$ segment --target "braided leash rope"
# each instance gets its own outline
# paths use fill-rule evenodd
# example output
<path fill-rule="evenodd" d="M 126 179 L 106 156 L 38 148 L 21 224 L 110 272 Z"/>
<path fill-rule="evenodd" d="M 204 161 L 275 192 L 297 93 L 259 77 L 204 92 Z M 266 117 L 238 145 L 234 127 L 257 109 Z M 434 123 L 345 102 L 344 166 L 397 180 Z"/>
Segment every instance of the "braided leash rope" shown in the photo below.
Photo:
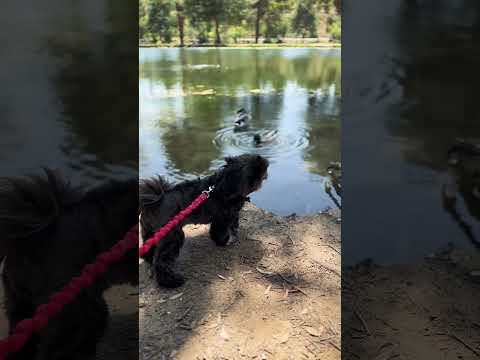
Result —
<path fill-rule="evenodd" d="M 35 312 L 32 318 L 25 319 L 18 323 L 10 336 L 0 341 L 0 360 L 5 360 L 7 355 L 18 351 L 22 348 L 34 332 L 38 332 L 46 326 L 51 318 L 59 313 L 67 304 L 71 303 L 82 290 L 92 285 L 96 279 L 105 274 L 111 264 L 120 261 L 128 250 L 138 245 L 139 239 L 139 228 L 136 224 L 119 242 L 110 249 L 100 254 L 93 263 L 86 265 L 83 269 L 81 275 L 75 277 L 62 289 L 51 296 L 49 302 L 38 307 Z M 144 255 L 187 216 L 209 197 L 209 196 L 214 187 L 210 187 L 207 191 L 203 191 L 191 204 L 172 219 L 149 239 L 144 242 L 143 246 L 139 248 L 139 256 Z"/>
<path fill-rule="evenodd" d="M 139 250 L 139 256 L 141 257 L 149 251 L 151 247 L 155 245 L 167 234 L 176 226 L 187 216 L 209 197 L 210 192 L 214 189 L 211 186 L 208 191 L 204 191 L 186 208 L 173 218 L 164 226 L 149 239 L 145 241 L 143 245 Z"/>

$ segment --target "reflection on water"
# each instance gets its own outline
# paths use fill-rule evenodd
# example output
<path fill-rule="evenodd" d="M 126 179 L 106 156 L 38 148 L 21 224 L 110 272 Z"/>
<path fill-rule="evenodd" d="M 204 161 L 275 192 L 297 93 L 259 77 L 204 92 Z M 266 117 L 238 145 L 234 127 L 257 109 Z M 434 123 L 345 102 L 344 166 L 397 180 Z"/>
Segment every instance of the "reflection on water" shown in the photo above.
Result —
<path fill-rule="evenodd" d="M 318 49 L 274 49 L 270 50 L 240 49 L 140 49 L 140 176 L 147 176 L 158 173 L 177 181 L 205 174 L 221 165 L 223 157 L 248 152 L 264 155 L 271 160 L 269 179 L 261 191 L 253 195 L 253 201 L 262 207 L 280 214 L 296 213 L 300 214 L 311 213 L 336 206 L 324 189 L 329 162 L 340 160 L 340 128 L 339 109 L 340 87 L 340 50 Z M 252 116 L 247 130 L 234 131 L 235 112 L 242 107 Z M 262 137 L 259 145 L 254 142 L 255 133 Z"/>
<path fill-rule="evenodd" d="M 82 182 L 114 176 L 135 175 L 138 167 L 138 110 L 134 90 L 126 98 L 125 86 L 135 90 L 138 76 L 130 70 L 137 64 L 136 39 L 137 22 L 132 13 L 137 11 L 134 3 L 120 5 L 113 0 L 72 2 L 67 5 L 64 1 L 52 0 L 41 4 L 35 1 L 19 2 L 10 1 L 3 5 L 1 20 L 2 24 L 23 30 L 0 33 L 2 48 L 0 75 L 2 82 L 2 95 L 0 99 L 0 118 L 2 175 L 15 175 L 38 171 L 39 166 L 59 167 L 69 178 Z"/>
<path fill-rule="evenodd" d="M 480 81 L 480 51 L 478 45 L 480 38 L 480 7 L 478 1 L 417 1 L 397 0 L 379 10 L 371 0 L 360 6 L 351 0 L 346 10 L 365 20 L 362 26 L 350 24 L 355 31 L 356 40 L 347 35 L 345 49 L 350 49 L 356 56 L 353 62 L 347 50 L 344 65 L 344 86 L 351 91 L 346 97 L 345 112 L 344 165 L 355 179 L 345 177 L 344 195 L 352 206 L 344 212 L 345 230 L 342 235 L 348 242 L 345 259 L 358 261 L 366 257 L 371 257 L 380 262 L 395 262 L 414 261 L 431 252 L 437 251 L 451 242 L 468 248 L 480 239 L 479 212 L 480 202 L 472 197 L 472 176 L 449 166 L 446 152 L 458 137 L 480 143 L 479 105 L 476 87 Z M 360 50 L 359 38 L 370 40 L 368 54 Z M 445 198 L 444 188 L 455 191 Z M 453 212 L 451 204 L 453 197 L 457 214 Z M 465 222 L 471 230 L 472 236 L 465 229 Z M 361 17 L 363 10 L 371 15 Z"/>

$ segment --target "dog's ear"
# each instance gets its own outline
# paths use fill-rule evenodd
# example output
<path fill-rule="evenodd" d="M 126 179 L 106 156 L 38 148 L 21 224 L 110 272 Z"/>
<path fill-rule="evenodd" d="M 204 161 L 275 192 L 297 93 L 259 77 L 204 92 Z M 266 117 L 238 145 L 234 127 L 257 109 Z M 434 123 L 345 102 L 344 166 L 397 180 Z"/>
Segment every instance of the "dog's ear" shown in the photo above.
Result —
<path fill-rule="evenodd" d="M 227 164 L 222 170 L 218 180 L 217 187 L 223 194 L 224 197 L 228 199 L 236 197 L 241 196 L 245 193 L 248 187 L 248 180 L 244 174 L 243 167 L 241 163 L 238 158 L 232 157 L 226 157 L 225 160 Z"/>

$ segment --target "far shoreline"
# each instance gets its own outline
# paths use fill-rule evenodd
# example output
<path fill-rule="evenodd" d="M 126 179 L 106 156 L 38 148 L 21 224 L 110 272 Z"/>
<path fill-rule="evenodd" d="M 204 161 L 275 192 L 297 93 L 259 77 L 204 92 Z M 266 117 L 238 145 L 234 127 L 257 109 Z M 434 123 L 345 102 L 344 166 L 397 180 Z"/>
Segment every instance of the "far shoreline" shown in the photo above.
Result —
<path fill-rule="evenodd" d="M 324 49 L 331 48 L 341 49 L 341 43 L 331 42 L 326 42 L 324 43 L 284 43 L 276 44 L 278 43 L 270 44 L 227 44 L 217 45 L 213 44 L 197 45 L 189 45 L 181 46 L 177 44 L 139 44 L 139 48 L 183 48 L 187 49 L 192 48 L 214 48 L 237 49 L 264 49 L 287 48 L 320 48 Z"/>

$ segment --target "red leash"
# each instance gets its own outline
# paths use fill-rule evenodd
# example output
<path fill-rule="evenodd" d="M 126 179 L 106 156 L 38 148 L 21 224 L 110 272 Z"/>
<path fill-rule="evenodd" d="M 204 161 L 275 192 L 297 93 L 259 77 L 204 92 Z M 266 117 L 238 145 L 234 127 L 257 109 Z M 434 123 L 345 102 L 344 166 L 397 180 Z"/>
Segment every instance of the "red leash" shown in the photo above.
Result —
<path fill-rule="evenodd" d="M 64 288 L 50 297 L 50 301 L 46 304 L 40 305 L 36 310 L 32 318 L 23 320 L 17 324 L 13 331 L 13 334 L 0 341 L 0 360 L 4 360 L 8 354 L 19 351 L 29 339 L 33 333 L 42 329 L 47 325 L 50 318 L 58 314 L 67 304 L 71 303 L 82 290 L 88 287 L 99 277 L 103 275 L 111 264 L 120 261 L 128 250 L 138 245 L 139 238 L 138 225 L 136 225 L 115 245 L 109 250 L 99 255 L 96 259 L 94 263 L 86 265 L 83 269 L 81 275 L 72 279 Z M 139 248 L 139 257 L 146 253 L 187 216 L 209 197 L 209 196 L 214 187 L 210 187 L 208 191 L 203 191 L 189 206 L 178 214 L 157 232 L 156 232 L 152 238 L 145 241 L 143 246 Z"/>
<path fill-rule="evenodd" d="M 167 234 L 176 226 L 187 216 L 209 197 L 211 192 L 215 188 L 211 185 L 208 190 L 201 193 L 187 208 L 182 211 L 171 220 L 157 232 L 155 233 L 153 237 L 145 241 L 143 245 L 139 250 L 139 255 L 140 257 L 149 251 L 151 247 L 155 245 Z"/>

